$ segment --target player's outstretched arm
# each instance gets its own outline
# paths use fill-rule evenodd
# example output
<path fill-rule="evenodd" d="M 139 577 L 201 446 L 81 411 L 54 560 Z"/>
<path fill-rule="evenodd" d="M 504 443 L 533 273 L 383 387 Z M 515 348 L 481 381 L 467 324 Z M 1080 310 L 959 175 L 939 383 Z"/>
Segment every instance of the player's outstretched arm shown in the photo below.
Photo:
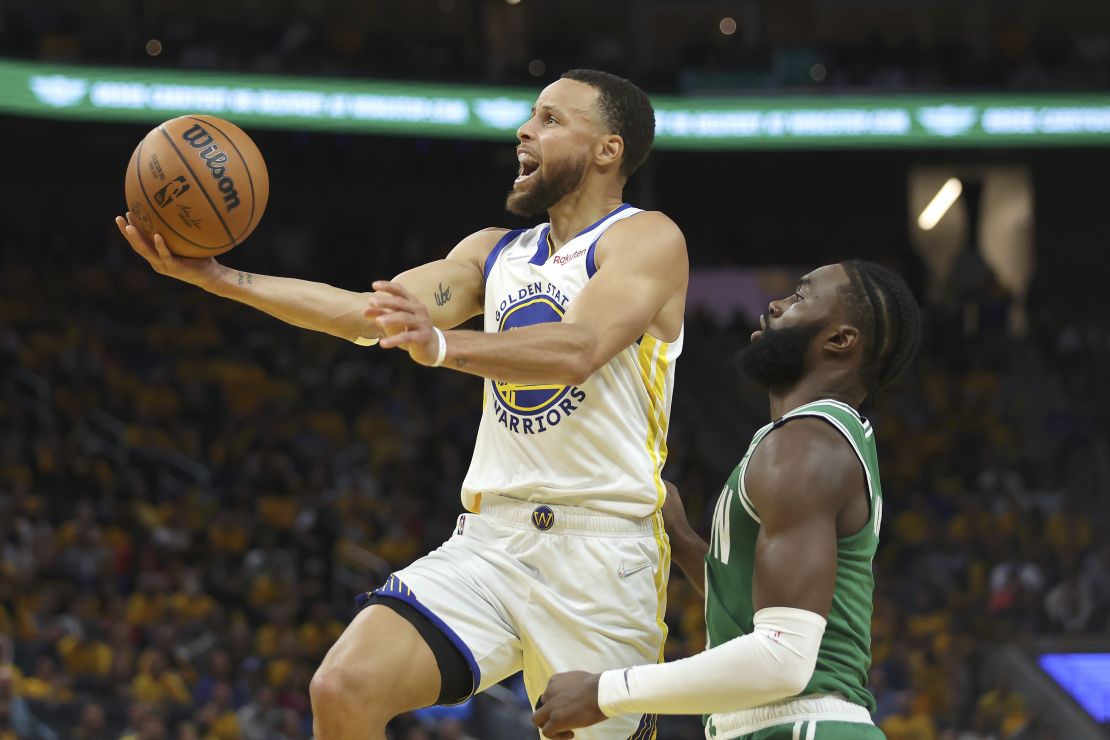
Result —
<path fill-rule="evenodd" d="M 843 437 L 819 419 L 797 419 L 770 433 L 755 452 L 746 473 L 745 484 L 762 524 L 756 544 L 753 598 L 756 609 L 753 631 L 691 657 L 669 663 L 638 666 L 595 674 L 576 672 L 553 675 L 532 720 L 548 737 L 625 713 L 706 714 L 740 710 L 787 698 L 802 692 L 812 676 L 834 591 L 839 513 L 850 497 L 864 495 L 866 487 L 862 468 Z"/>
<path fill-rule="evenodd" d="M 211 293 L 243 303 L 296 326 L 329 334 L 352 341 L 376 339 L 381 333 L 377 326 L 362 313 L 371 293 L 350 291 L 318 282 L 243 272 L 221 265 L 213 258 L 185 258 L 173 254 L 157 234 L 151 241 L 132 225 L 118 216 L 115 223 L 134 251 L 144 258 L 156 272 L 197 286 Z M 448 257 L 403 273 L 398 280 L 421 291 L 434 280 L 451 294 L 431 317 L 438 327 L 451 328 L 480 312 L 484 286 L 479 258 L 484 245 L 487 254 L 503 230 L 485 230 L 464 239 Z"/>
<path fill-rule="evenodd" d="M 432 324 L 441 329 L 450 329 L 483 312 L 483 304 L 485 287 L 484 264 L 491 251 L 507 230 L 502 228 L 488 228 L 472 234 L 460 241 L 446 257 L 408 270 L 395 277 L 392 282 L 403 286 L 407 292 L 426 306 Z M 367 304 L 365 300 L 361 308 L 366 309 Z"/>
<path fill-rule="evenodd" d="M 661 511 L 665 529 L 671 544 L 673 562 L 677 564 L 696 591 L 704 598 L 705 557 L 710 546 L 690 526 L 679 491 L 675 485 L 669 481 L 663 480 L 667 493 Z"/>
<path fill-rule="evenodd" d="M 614 225 L 600 240 L 595 254 L 598 271 L 572 303 L 561 322 L 540 324 L 501 333 L 447 331 L 444 366 L 503 382 L 579 384 L 644 334 L 665 307 L 673 307 L 675 330 L 680 323 L 688 278 L 688 264 L 685 241 L 678 227 L 660 212 L 644 212 Z M 428 309 L 423 299 L 395 283 L 374 283 L 377 292 L 371 299 L 367 315 L 375 319 L 388 335 L 381 346 L 405 348 L 419 364 L 433 365 L 438 357 L 439 341 L 428 320 Z"/>

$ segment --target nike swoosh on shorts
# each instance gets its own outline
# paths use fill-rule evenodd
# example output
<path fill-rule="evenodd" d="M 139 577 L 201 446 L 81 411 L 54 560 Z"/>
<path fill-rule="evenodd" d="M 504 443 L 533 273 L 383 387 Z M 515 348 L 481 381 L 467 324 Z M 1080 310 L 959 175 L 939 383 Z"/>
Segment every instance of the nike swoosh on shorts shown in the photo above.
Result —
<path fill-rule="evenodd" d="M 626 569 L 624 561 L 622 560 L 619 565 L 617 573 L 618 578 L 624 579 L 640 571 L 652 566 L 651 562 L 643 563 L 630 569 Z"/>

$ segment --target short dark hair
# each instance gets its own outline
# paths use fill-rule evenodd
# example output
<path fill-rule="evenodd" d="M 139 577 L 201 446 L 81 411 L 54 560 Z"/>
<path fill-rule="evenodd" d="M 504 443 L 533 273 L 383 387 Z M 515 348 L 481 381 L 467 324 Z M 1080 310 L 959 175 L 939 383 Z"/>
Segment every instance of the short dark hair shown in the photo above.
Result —
<path fill-rule="evenodd" d="M 841 287 L 840 292 L 849 313 L 849 319 L 859 325 L 864 334 L 866 355 L 860 371 L 871 395 L 894 380 L 915 356 L 920 340 L 920 311 L 912 293 L 905 281 L 897 274 L 872 262 L 861 260 L 850 260 L 840 263 L 849 278 L 848 284 Z"/>
<path fill-rule="evenodd" d="M 619 171 L 626 177 L 630 176 L 645 160 L 653 144 L 655 129 L 654 110 L 648 97 L 641 89 L 627 79 L 602 71 L 587 69 L 576 69 L 565 72 L 561 77 L 589 85 L 599 91 L 598 104 L 603 122 L 609 127 L 611 133 L 621 136 L 624 143 L 624 152 Z"/>

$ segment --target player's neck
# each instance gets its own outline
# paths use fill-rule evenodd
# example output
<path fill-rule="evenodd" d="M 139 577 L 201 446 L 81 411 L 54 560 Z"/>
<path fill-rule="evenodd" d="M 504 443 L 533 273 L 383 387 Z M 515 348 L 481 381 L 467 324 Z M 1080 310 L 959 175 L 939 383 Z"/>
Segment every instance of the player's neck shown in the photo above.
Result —
<path fill-rule="evenodd" d="M 838 374 L 833 377 L 810 374 L 790 388 L 772 389 L 769 392 L 771 419 L 776 420 L 795 409 L 812 402 L 827 399 L 837 400 L 858 409 L 866 396 L 866 391 L 856 383 L 850 383 L 843 377 Z"/>
<path fill-rule="evenodd" d="M 621 190 L 598 191 L 594 188 L 586 187 L 569 194 L 553 206 L 548 212 L 550 224 L 550 238 L 555 249 L 559 249 L 585 229 L 602 219 L 617 208 L 623 203 Z"/>

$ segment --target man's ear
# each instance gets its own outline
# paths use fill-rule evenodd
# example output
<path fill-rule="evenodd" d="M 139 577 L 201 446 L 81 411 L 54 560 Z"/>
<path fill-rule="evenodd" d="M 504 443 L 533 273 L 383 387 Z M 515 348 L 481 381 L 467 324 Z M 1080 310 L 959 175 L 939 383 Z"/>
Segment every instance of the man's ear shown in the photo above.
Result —
<path fill-rule="evenodd" d="M 858 345 L 862 340 L 858 329 L 854 326 L 850 324 L 840 324 L 832 327 L 830 332 L 827 336 L 824 349 L 836 353 L 845 353 L 850 351 Z"/>
<path fill-rule="evenodd" d="M 621 159 L 624 151 L 624 145 L 623 138 L 617 134 L 609 134 L 602 140 L 596 155 L 596 160 L 601 166 L 615 165 L 619 165 Z"/>

